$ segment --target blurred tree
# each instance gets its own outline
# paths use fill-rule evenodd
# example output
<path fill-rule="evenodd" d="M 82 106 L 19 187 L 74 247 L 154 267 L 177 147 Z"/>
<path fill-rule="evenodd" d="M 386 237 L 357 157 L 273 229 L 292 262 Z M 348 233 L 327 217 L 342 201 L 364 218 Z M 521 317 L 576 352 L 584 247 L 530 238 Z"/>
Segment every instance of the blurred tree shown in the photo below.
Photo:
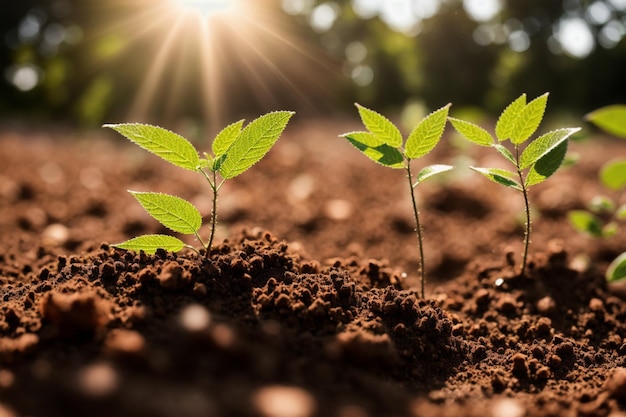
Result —
<path fill-rule="evenodd" d="M 399 109 L 409 101 L 421 100 L 431 109 L 452 101 L 456 106 L 471 105 L 495 111 L 525 91 L 532 97 L 551 90 L 551 104 L 582 113 L 609 103 L 626 101 L 626 40 L 626 0 L 524 0 L 239 0 L 246 12 L 235 21 L 212 21 L 209 29 L 219 31 L 221 36 L 198 36 L 187 20 L 181 24 L 163 9 L 170 0 L 27 0 L 3 2 L 0 8 L 0 61 L 3 71 L 0 81 L 0 112 L 5 116 L 23 113 L 76 120 L 91 126 L 106 120 L 135 120 L 163 122 L 182 117 L 208 120 L 217 124 L 281 107 L 317 114 L 337 108 L 350 109 L 354 100 L 377 109 Z"/>
<path fill-rule="evenodd" d="M 402 105 L 408 97 L 422 98 L 431 109 L 447 101 L 460 105 L 473 105 L 496 111 L 524 91 L 532 96 L 548 91 L 553 92 L 551 104 L 581 112 L 612 102 L 623 102 L 626 97 L 626 77 L 620 74 L 626 66 L 626 0 L 564 1 L 463 0 L 284 0 L 283 7 L 311 26 L 311 34 L 336 57 L 345 60 L 348 70 L 344 72 L 359 88 L 353 95 L 376 107 Z M 337 10 L 332 24 L 320 30 L 316 25 L 316 17 L 323 9 Z M 355 64 L 347 55 L 341 55 L 355 42 L 360 42 L 366 50 L 361 61 Z M 371 70 L 366 80 L 361 79 L 362 66 Z M 331 38 L 334 42 L 324 42 L 324 38 Z M 403 41 L 396 39 L 398 35 L 404 37 Z M 348 96 L 345 105 L 352 100 Z"/>

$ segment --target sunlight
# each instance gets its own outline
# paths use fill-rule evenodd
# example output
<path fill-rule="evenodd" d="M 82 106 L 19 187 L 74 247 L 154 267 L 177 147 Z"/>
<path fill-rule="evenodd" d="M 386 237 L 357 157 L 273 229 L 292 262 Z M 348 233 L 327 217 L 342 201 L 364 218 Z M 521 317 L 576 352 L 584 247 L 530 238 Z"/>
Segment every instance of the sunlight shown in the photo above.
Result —
<path fill-rule="evenodd" d="M 177 6 L 182 8 L 182 9 L 197 13 L 202 16 L 208 16 L 221 13 L 230 10 L 234 5 L 234 0 L 172 0 Z"/>
<path fill-rule="evenodd" d="M 251 112 L 268 111 L 287 105 L 315 113 L 319 109 L 311 98 L 334 94 L 332 86 L 323 75 L 337 72 L 330 61 L 324 59 L 320 50 L 293 34 L 294 24 L 277 9 L 256 0 L 118 0 L 109 3 L 111 9 L 127 8 L 123 18 L 115 21 L 108 20 L 99 35 L 101 39 L 117 35 L 123 40 L 123 45 L 115 54 L 106 56 L 100 55 L 95 65 L 114 65 L 119 62 L 129 66 L 129 71 L 143 70 L 137 90 L 129 107 L 128 120 L 149 122 L 155 118 L 170 120 L 201 117 L 210 132 Z M 129 4 L 133 12 L 128 14 Z"/>

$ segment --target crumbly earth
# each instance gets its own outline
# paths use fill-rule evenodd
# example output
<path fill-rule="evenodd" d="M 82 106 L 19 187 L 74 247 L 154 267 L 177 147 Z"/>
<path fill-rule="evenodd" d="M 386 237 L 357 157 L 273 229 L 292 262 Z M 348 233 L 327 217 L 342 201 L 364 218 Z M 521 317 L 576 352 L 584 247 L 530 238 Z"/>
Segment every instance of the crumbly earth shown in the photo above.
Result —
<path fill-rule="evenodd" d="M 359 127 L 348 122 L 295 122 L 263 161 L 221 189 L 216 244 L 208 257 L 193 252 L 144 254 L 117 250 L 109 245 L 139 234 L 165 232 L 125 190 L 172 192 L 195 203 L 208 221 L 211 204 L 204 179 L 178 169 L 115 136 L 76 135 L 4 128 L 0 135 L 0 416 L 154 416 L 364 417 L 369 416 L 626 417 L 626 305 L 619 288 L 608 287 L 602 273 L 610 260 L 626 249 L 626 231 L 602 242 L 578 234 L 567 224 L 567 210 L 583 207 L 594 194 L 611 194 L 598 185 L 597 174 L 602 162 L 626 153 L 626 142 L 599 138 L 570 146 L 582 156 L 575 168 L 565 168 L 531 192 L 534 219 L 530 262 L 527 275 L 518 275 L 524 226 L 521 197 L 468 171 L 467 165 L 496 166 L 498 154 L 458 143 L 450 136 L 421 163 L 449 163 L 460 167 L 450 175 L 417 187 L 425 239 L 427 298 L 420 298 L 417 250 L 405 173 L 373 164 L 336 135 Z"/>

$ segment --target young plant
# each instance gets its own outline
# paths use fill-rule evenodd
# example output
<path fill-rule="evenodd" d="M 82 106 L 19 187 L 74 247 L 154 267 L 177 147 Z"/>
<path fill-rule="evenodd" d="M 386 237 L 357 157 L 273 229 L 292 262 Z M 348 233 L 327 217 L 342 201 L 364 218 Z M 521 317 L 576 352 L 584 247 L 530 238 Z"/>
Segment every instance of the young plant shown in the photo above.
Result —
<path fill-rule="evenodd" d="M 442 137 L 445 127 L 450 104 L 439 109 L 424 118 L 413 130 L 405 141 L 399 129 L 388 119 L 376 112 L 356 104 L 360 117 L 367 131 L 350 132 L 341 135 L 368 157 L 381 165 L 392 168 L 406 170 L 408 179 L 416 228 L 415 227 L 420 257 L 421 283 L 421 297 L 425 298 L 425 271 L 422 232 L 414 189 L 418 184 L 435 175 L 453 169 L 448 165 L 437 164 L 424 167 L 415 177 L 411 167 L 411 161 L 422 157 L 428 153 L 435 147 Z"/>
<path fill-rule="evenodd" d="M 599 173 L 599 180 L 605 187 L 612 190 L 618 194 L 617 198 L 612 198 L 606 195 L 595 195 L 587 205 L 587 210 L 572 210 L 568 212 L 568 218 L 573 227 L 580 232 L 596 238 L 608 238 L 617 234 L 619 227 L 619 222 L 626 221 L 626 203 L 619 204 L 623 198 L 622 196 L 626 196 L 626 160 L 616 160 L 604 164 Z"/>
<path fill-rule="evenodd" d="M 103 125 L 115 130 L 142 148 L 181 168 L 199 173 L 205 177 L 212 191 L 212 203 L 210 233 L 206 243 L 199 234 L 203 219 L 198 211 L 190 202 L 175 196 L 161 193 L 129 191 L 152 217 L 172 231 L 195 236 L 205 250 L 208 259 L 212 246 L 217 222 L 217 202 L 218 192 L 226 180 L 233 178 L 244 172 L 261 159 L 276 142 L 294 113 L 285 110 L 264 115 L 251 122 L 244 128 L 244 120 L 233 123 L 222 130 L 212 142 L 212 154 L 204 153 L 204 158 L 200 157 L 194 146 L 188 140 L 177 134 L 160 127 L 136 123 Z M 200 253 L 195 247 L 186 244 L 176 237 L 158 234 L 151 234 L 137 237 L 112 246 L 129 250 L 142 250 L 152 255 L 159 248 L 176 252 L 186 247 Z"/>
<path fill-rule="evenodd" d="M 604 238 L 615 235 L 618 231 L 620 221 L 626 221 L 626 202 L 622 202 L 626 194 L 626 159 L 622 158 L 605 163 L 600 171 L 599 178 L 604 186 L 618 193 L 616 200 L 606 196 L 595 196 L 588 206 L 589 211 L 581 210 L 576 210 L 568 212 L 570 221 L 577 230 L 595 237 Z M 626 139 L 626 105 L 618 104 L 598 109 L 586 115 L 585 119 L 593 123 L 608 133 Z M 606 272 L 607 281 L 614 281 L 626 279 L 626 252 L 624 252 L 611 262 Z"/>
<path fill-rule="evenodd" d="M 454 118 L 448 118 L 455 129 L 467 139 L 481 146 L 491 147 L 512 164 L 514 171 L 497 168 L 470 167 L 495 182 L 518 191 L 522 194 L 524 200 L 526 218 L 523 256 L 519 274 L 524 275 L 527 263 L 531 229 L 531 218 L 528 191 L 530 187 L 542 182 L 556 172 L 564 160 L 568 144 L 567 139 L 581 128 L 569 128 L 554 130 L 528 142 L 530 138 L 538 128 L 543 116 L 547 104 L 548 92 L 528 103 L 524 94 L 510 104 L 501 114 L 496 124 L 495 132 L 497 140 L 486 130 L 469 122 Z M 507 148 L 503 143 L 509 140 L 511 145 Z"/>

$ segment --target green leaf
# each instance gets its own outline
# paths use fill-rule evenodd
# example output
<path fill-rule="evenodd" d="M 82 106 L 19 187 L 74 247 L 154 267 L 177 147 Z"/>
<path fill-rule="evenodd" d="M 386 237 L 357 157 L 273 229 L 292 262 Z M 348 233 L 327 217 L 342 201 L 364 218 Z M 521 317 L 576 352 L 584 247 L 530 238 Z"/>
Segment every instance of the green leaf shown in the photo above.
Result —
<path fill-rule="evenodd" d="M 369 132 L 350 132 L 340 136 L 340 137 L 349 138 L 369 147 L 375 148 L 386 143 L 378 137 L 373 134 Z"/>
<path fill-rule="evenodd" d="M 589 235 L 595 237 L 603 237 L 603 230 L 602 232 L 603 225 L 600 219 L 599 219 L 593 214 L 583 210 L 573 210 L 568 212 L 568 218 L 571 225 L 578 231 Z"/>
<path fill-rule="evenodd" d="M 437 144 L 440 140 L 444 132 L 449 109 L 452 104 L 447 105 L 433 112 L 424 118 L 413 130 L 406 141 L 405 148 L 405 154 L 410 159 L 420 158 L 430 152 Z"/>
<path fill-rule="evenodd" d="M 626 277 L 626 251 L 612 261 L 608 268 L 606 272 L 606 279 L 610 282 L 625 279 Z"/>
<path fill-rule="evenodd" d="M 149 214 L 164 226 L 176 232 L 187 234 L 193 234 L 197 233 L 201 226 L 202 220 L 201 216 L 197 209 L 190 203 L 185 200 L 175 196 L 159 193 L 129 191 L 139 202 Z"/>
<path fill-rule="evenodd" d="M 534 164 L 568 139 L 571 135 L 580 130 L 580 128 L 566 128 L 549 132 L 536 139 L 528 145 L 521 155 L 519 165 L 520 169 L 524 169 L 529 167 Z"/>
<path fill-rule="evenodd" d="M 622 159 L 610 162 L 605 164 L 602 168 L 600 172 L 599 176 L 603 184 L 607 187 L 615 190 L 619 190 L 626 187 L 626 159 Z"/>
<path fill-rule="evenodd" d="M 142 250 L 148 254 L 154 254 L 158 249 L 162 249 L 175 252 L 179 251 L 185 247 L 184 242 L 172 236 L 156 234 L 145 235 L 130 239 L 121 243 L 111 245 L 114 247 L 127 250 L 133 250 L 137 251 Z"/>
<path fill-rule="evenodd" d="M 593 123 L 606 132 L 622 138 L 626 138 L 626 105 L 622 104 L 616 104 L 603 107 L 593 111 L 585 116 L 585 119 Z"/>
<path fill-rule="evenodd" d="M 218 133 L 214 140 L 212 144 L 212 149 L 215 156 L 217 158 L 225 153 L 241 132 L 243 127 L 244 121 L 243 119 L 239 121 L 231 124 Z"/>
<path fill-rule="evenodd" d="M 414 188 L 420 183 L 436 175 L 453 169 L 454 167 L 449 165 L 437 164 L 424 167 L 417 175 L 416 181 L 413 185 Z"/>
<path fill-rule="evenodd" d="M 507 148 L 502 145 L 498 144 L 493 144 L 495 145 L 492 145 L 496 150 L 508 160 L 515 165 L 517 165 L 517 163 L 514 156 L 513 155 Z"/>
<path fill-rule="evenodd" d="M 475 124 L 469 122 L 454 118 L 448 118 L 457 132 L 458 132 L 468 140 L 478 145 L 483 146 L 492 146 L 494 140 L 492 136 L 484 129 Z"/>
<path fill-rule="evenodd" d="M 568 142 L 564 141 L 554 148 L 546 154 L 533 165 L 527 174 L 525 182 L 527 187 L 541 183 L 556 172 L 564 160 L 564 159 L 567 152 Z"/>
<path fill-rule="evenodd" d="M 547 103 L 548 96 L 549 92 L 528 103 L 519 115 L 514 128 L 511 134 L 511 142 L 518 145 L 526 141 L 537 129 L 543 117 Z"/>
<path fill-rule="evenodd" d="M 355 132 L 342 135 L 344 137 L 353 145 L 371 159 L 376 162 L 382 165 L 393 168 L 398 169 L 405 167 L 403 154 L 397 149 L 387 144 L 383 144 L 376 146 L 371 146 L 358 140 L 362 139 L 369 143 L 378 143 L 369 141 L 372 138 L 367 135 L 362 135 L 363 132 Z"/>
<path fill-rule="evenodd" d="M 294 112 L 281 111 L 266 114 L 260 117 L 248 124 L 230 146 L 226 153 L 227 157 L 221 166 L 219 172 L 224 179 L 230 179 L 244 172 L 261 159 L 270 149 L 281 135 Z"/>
<path fill-rule="evenodd" d="M 227 158 L 227 154 L 223 154 L 214 159 L 210 169 L 214 172 L 218 172 L 220 169 L 223 163 L 226 159 Z"/>
<path fill-rule="evenodd" d="M 395 125 L 385 117 L 374 111 L 366 108 L 356 103 L 355 103 L 364 126 L 375 136 L 384 143 L 392 147 L 397 148 L 402 145 L 402 137 L 401 133 Z"/>
<path fill-rule="evenodd" d="M 151 152 L 171 163 L 182 168 L 195 171 L 200 163 L 199 155 L 193 145 L 185 138 L 161 127 L 135 123 L 127 124 L 105 124 L 104 127 L 112 128 L 147 151 Z"/>
<path fill-rule="evenodd" d="M 496 124 L 496 135 L 499 141 L 501 142 L 511 138 L 512 134 L 517 122 L 519 116 L 526 106 L 526 94 L 522 94 L 505 109 L 500 116 Z"/>
<path fill-rule="evenodd" d="M 517 190 L 522 191 L 521 185 L 514 179 L 516 174 L 512 172 L 502 169 L 495 168 L 491 168 L 469 167 L 473 170 L 480 173 L 488 178 L 493 181 L 500 184 Z"/>
<path fill-rule="evenodd" d="M 626 220 L 626 204 L 624 204 L 617 208 L 617 209 L 615 212 L 615 218 L 619 220 Z"/>

